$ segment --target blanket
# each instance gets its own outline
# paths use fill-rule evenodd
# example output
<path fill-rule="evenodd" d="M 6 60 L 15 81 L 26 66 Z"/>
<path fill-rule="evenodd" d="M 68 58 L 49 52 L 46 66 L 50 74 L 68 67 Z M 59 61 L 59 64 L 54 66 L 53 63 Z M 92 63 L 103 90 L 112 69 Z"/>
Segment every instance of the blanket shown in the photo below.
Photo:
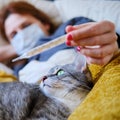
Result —
<path fill-rule="evenodd" d="M 93 79 L 93 81 L 95 84 L 93 88 L 86 98 L 70 116 L 68 120 L 120 120 L 120 51 L 118 51 L 118 52 L 114 57 L 108 64 L 104 66 L 90 65 L 89 67 L 92 73 Z"/>
<path fill-rule="evenodd" d="M 17 80 L 17 79 L 14 75 L 10 74 L 9 74 L 5 71 L 4 70 L 0 70 L 0 82 L 12 82 Z"/>

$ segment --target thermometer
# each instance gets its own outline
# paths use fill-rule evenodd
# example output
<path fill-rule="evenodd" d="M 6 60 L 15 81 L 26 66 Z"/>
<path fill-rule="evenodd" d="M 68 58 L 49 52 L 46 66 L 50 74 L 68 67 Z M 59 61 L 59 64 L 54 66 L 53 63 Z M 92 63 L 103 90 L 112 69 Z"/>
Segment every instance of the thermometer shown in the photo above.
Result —
<path fill-rule="evenodd" d="M 47 51 L 47 50 L 59 45 L 65 42 L 65 36 L 67 35 L 63 35 L 63 36 L 57 38 L 53 40 L 51 40 L 51 41 L 36 47 L 26 52 L 20 56 L 12 60 L 12 62 L 19 61 L 17 60 L 27 59 L 32 57 L 36 55 L 41 53 L 42 52 Z"/>

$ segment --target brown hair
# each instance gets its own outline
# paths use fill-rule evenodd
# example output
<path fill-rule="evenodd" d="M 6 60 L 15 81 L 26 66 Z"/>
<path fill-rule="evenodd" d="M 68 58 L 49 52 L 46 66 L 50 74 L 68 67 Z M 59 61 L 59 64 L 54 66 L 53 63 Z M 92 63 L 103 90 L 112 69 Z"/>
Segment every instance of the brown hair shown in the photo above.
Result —
<path fill-rule="evenodd" d="M 46 14 L 39 10 L 37 8 L 30 4 L 26 2 L 20 1 L 16 2 L 12 2 L 10 3 L 6 6 L 5 6 L 1 9 L 0 16 L 0 30 L 1 34 L 4 39 L 8 40 L 6 34 L 5 35 L 5 30 L 4 25 L 5 21 L 9 15 L 13 13 L 24 14 L 28 14 L 35 17 L 35 18 L 39 20 L 43 23 L 51 25 L 50 26 L 49 34 L 50 32 L 50 34 L 54 32 L 55 28 L 55 27 L 48 16 Z"/>

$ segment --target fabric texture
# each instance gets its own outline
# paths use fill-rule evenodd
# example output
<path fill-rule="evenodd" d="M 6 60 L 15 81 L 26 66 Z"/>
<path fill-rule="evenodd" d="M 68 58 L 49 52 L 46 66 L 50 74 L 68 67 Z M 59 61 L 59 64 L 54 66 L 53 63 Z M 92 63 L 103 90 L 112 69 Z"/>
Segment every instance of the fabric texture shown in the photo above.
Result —
<path fill-rule="evenodd" d="M 90 65 L 89 67 L 92 73 L 93 79 L 93 80 L 95 84 L 93 88 L 86 98 L 70 116 L 68 120 L 120 120 L 120 51 L 119 51 L 110 62 L 110 63 L 105 66 L 101 67 L 96 65 Z"/>
<path fill-rule="evenodd" d="M 0 70 L 0 82 L 13 82 L 17 80 L 15 76 L 11 74 L 9 74 L 2 70 Z"/>
<path fill-rule="evenodd" d="M 67 49 L 65 50 L 61 50 L 50 57 L 48 61 L 46 61 L 40 62 L 36 60 L 34 60 L 28 63 L 24 68 L 19 71 L 19 81 L 29 83 L 36 83 L 40 80 L 41 80 L 42 77 L 47 75 L 49 70 L 53 67 L 57 65 L 63 65 L 68 64 L 73 62 L 76 56 L 76 51 L 73 49 Z M 60 56 L 64 56 L 65 57 L 60 57 Z"/>

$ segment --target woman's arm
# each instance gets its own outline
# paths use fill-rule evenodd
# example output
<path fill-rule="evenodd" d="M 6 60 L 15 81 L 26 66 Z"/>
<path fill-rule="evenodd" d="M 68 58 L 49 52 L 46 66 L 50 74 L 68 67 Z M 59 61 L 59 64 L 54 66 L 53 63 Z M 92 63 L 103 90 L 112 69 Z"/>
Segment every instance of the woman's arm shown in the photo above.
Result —
<path fill-rule="evenodd" d="M 13 58 L 17 56 L 17 55 L 13 47 L 11 46 L 13 45 L 7 44 L 9 45 L 0 46 L 0 62 L 6 62 Z"/>

